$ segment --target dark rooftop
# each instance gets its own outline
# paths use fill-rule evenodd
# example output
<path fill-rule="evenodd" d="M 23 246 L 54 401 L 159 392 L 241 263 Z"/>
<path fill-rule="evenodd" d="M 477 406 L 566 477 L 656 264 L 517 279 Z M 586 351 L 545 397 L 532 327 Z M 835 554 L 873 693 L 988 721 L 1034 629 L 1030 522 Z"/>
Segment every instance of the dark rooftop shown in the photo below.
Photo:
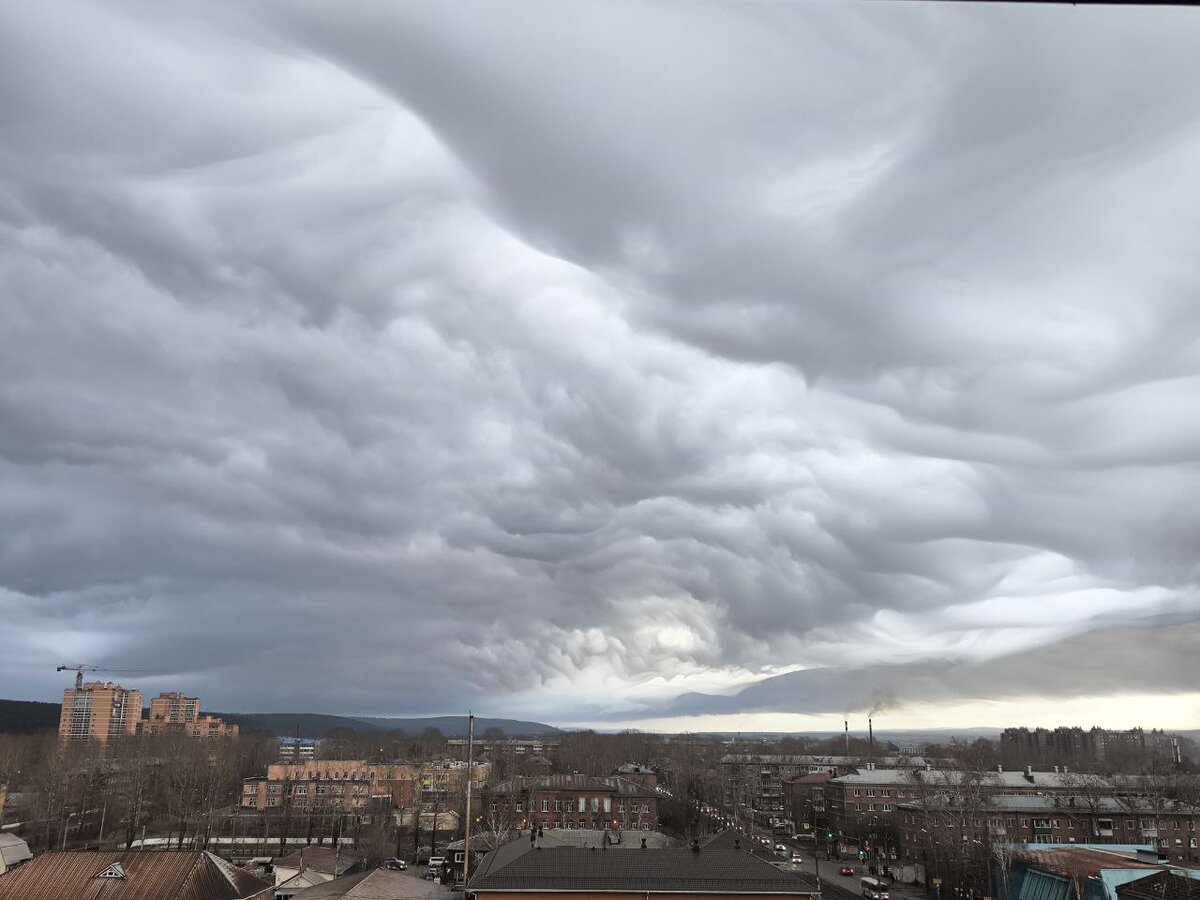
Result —
<path fill-rule="evenodd" d="M 789 895 L 802 895 L 816 892 L 816 885 L 806 877 L 783 871 L 746 851 L 729 849 L 671 849 L 615 851 L 566 847 L 531 849 L 526 841 L 516 841 L 495 851 L 486 858 L 470 884 L 471 891 L 543 891 L 622 892 L 766 893 Z"/>

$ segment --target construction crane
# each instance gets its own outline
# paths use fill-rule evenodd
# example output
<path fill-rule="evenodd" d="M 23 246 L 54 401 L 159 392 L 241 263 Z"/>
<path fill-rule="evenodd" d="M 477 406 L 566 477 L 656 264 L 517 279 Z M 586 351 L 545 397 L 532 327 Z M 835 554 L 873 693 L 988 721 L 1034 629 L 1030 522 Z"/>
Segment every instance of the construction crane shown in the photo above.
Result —
<path fill-rule="evenodd" d="M 75 685 L 75 689 L 78 690 L 82 688 L 84 672 L 109 672 L 118 674 L 135 673 L 147 673 L 155 670 L 145 669 L 116 669 L 86 664 L 78 664 L 74 665 L 59 665 L 55 671 L 74 671 L 76 674 Z"/>

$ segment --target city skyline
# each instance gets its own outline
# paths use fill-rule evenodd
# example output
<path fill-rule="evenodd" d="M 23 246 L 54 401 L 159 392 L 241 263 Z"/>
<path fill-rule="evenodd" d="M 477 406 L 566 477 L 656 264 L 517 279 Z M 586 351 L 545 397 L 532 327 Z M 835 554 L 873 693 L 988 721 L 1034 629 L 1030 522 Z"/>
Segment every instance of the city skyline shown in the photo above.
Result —
<path fill-rule="evenodd" d="M 0 13 L 0 604 L 0 695 L 55 700 L 66 685 L 55 667 L 83 660 L 131 689 L 180 690 L 219 711 L 411 716 L 476 712 L 582 727 L 738 731 L 836 730 L 847 713 L 899 728 L 1041 725 L 1200 727 L 1200 521 L 1199 312 L 1200 178 L 1200 20 L 1194 10 L 943 3 L 452 3 L 182 2 L 65 0 Z"/>

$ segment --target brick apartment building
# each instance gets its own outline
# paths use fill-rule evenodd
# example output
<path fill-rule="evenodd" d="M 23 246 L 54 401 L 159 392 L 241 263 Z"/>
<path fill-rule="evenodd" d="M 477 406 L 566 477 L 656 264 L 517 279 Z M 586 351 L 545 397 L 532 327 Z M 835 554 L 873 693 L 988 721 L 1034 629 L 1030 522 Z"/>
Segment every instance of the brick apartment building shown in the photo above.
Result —
<path fill-rule="evenodd" d="M 142 714 L 143 695 L 141 691 L 129 690 L 111 682 L 93 682 L 83 683 L 80 679 L 74 689 L 64 689 L 59 728 L 59 741 L 65 743 L 94 741 L 104 744 L 119 737 L 136 735 Z"/>
<path fill-rule="evenodd" d="M 199 738 L 222 737 L 238 737 L 240 727 L 210 715 L 200 716 L 200 698 L 188 697 L 179 692 L 164 692 L 152 700 L 148 719 L 140 723 L 139 732 L 147 734 L 177 733 Z"/>
<path fill-rule="evenodd" d="M 301 763 L 269 765 L 266 777 L 247 778 L 243 782 L 241 807 L 262 810 L 288 806 L 307 810 L 329 808 L 345 811 L 359 810 L 384 798 L 395 808 L 411 808 L 416 801 L 417 770 L 409 764 L 372 764 L 355 760 L 315 760 Z"/>
<path fill-rule="evenodd" d="M 980 805 L 963 804 L 941 796 L 897 804 L 897 821 L 900 850 L 909 857 L 918 857 L 936 844 L 945 846 L 970 839 L 983 843 L 1155 845 L 1160 854 L 1176 861 L 1200 859 L 1197 830 L 1200 819 L 1200 807 L 1174 802 L 1155 802 L 1143 797 L 1048 795 L 991 795 Z"/>
<path fill-rule="evenodd" d="M 813 829 L 823 829 L 828 823 L 826 792 L 828 783 L 834 776 L 828 771 L 792 777 L 785 785 L 785 817 L 795 823 L 798 829 L 806 825 Z"/>
<path fill-rule="evenodd" d="M 997 770 L 979 774 L 923 768 L 887 769 L 868 768 L 856 773 L 832 778 L 825 786 L 825 797 L 829 828 L 845 837 L 860 838 L 870 834 L 894 833 L 898 818 L 898 804 L 933 797 L 983 797 L 1040 795 L 1063 796 L 1080 792 L 1085 782 L 1089 792 L 1095 793 L 1100 786 L 1112 786 L 1099 776 L 1074 774 L 1058 767 L 1051 771 L 1034 771 L 1029 767 L 1019 771 Z M 1132 787 L 1123 793 L 1133 793 Z"/>
<path fill-rule="evenodd" d="M 799 776 L 820 773 L 840 775 L 855 772 L 869 764 L 861 757 L 841 756 L 751 754 L 729 754 L 720 759 L 724 808 L 750 817 L 759 824 L 768 824 L 771 819 L 792 818 L 787 815 L 786 783 Z M 877 761 L 880 766 L 904 764 L 919 767 L 944 762 L 919 758 L 882 757 Z"/>
<path fill-rule="evenodd" d="M 575 829 L 601 829 L 608 828 L 657 830 L 659 819 L 659 796 L 656 791 L 618 776 L 603 778 L 575 774 L 528 778 L 515 778 L 497 785 L 484 794 L 482 806 L 482 818 L 490 823 L 515 828 L 533 827 Z"/>

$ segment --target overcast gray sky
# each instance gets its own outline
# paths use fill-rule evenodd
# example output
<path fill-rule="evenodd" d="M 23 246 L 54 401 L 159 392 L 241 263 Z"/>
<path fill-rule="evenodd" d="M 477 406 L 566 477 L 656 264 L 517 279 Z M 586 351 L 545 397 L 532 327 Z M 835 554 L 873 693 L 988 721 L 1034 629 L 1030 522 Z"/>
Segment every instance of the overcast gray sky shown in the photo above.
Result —
<path fill-rule="evenodd" d="M 57 0 L 0 7 L 0 696 L 51 699 L 70 681 L 53 668 L 72 661 L 156 671 L 123 683 L 199 694 L 211 709 L 386 714 L 477 712 L 567 723 L 756 726 L 812 725 L 881 704 L 894 724 L 1005 725 L 1014 717 L 1178 725 L 1197 722 L 1200 505 L 1200 13 L 1192 10 L 899 3 L 385 2 Z"/>

